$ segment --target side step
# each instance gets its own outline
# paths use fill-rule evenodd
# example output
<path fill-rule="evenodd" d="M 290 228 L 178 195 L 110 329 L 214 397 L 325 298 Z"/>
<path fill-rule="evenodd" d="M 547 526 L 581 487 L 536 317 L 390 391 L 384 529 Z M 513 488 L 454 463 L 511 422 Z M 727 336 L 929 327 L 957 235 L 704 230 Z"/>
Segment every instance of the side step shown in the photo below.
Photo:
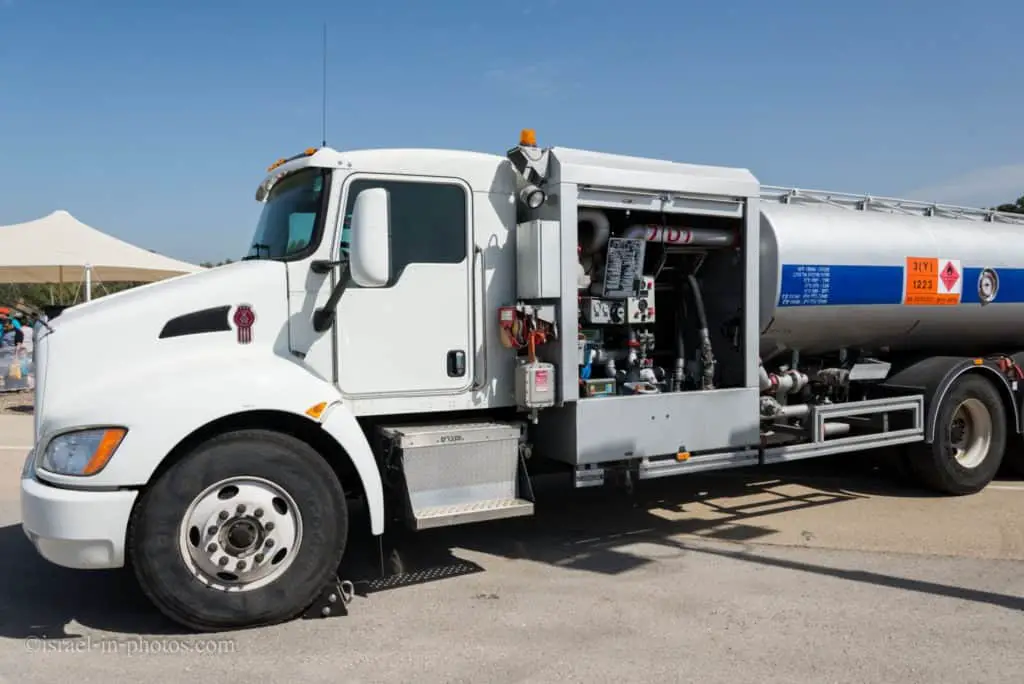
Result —
<path fill-rule="evenodd" d="M 423 424 L 381 427 L 380 432 L 402 472 L 405 485 L 410 527 L 417 530 L 532 515 L 534 511 L 534 498 L 520 447 L 522 425 L 514 423 L 477 422 L 453 424 Z"/>

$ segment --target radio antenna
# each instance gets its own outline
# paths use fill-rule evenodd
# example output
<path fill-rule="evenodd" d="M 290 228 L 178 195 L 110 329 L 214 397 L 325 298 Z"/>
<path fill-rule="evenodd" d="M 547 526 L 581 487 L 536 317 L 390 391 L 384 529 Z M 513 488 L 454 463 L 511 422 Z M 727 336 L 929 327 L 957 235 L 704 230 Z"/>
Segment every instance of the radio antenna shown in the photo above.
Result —
<path fill-rule="evenodd" d="M 326 136 L 327 116 L 327 34 L 327 23 L 325 19 L 323 26 L 322 41 L 322 143 L 322 148 L 327 146 Z"/>

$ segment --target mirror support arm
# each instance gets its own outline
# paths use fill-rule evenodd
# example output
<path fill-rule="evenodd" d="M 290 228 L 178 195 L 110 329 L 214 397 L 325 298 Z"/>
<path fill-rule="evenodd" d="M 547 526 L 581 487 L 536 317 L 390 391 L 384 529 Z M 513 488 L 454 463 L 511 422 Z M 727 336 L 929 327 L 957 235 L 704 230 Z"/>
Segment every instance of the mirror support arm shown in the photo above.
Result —
<path fill-rule="evenodd" d="M 349 281 L 349 266 L 347 261 L 342 271 L 340 279 L 333 289 L 326 302 L 322 308 L 317 309 L 314 313 L 312 322 L 314 329 L 317 333 L 322 333 L 331 328 L 335 321 L 335 316 L 338 303 L 346 288 Z"/>
<path fill-rule="evenodd" d="M 344 264 L 346 262 L 342 261 L 316 260 L 311 263 L 310 269 L 316 274 L 321 275 L 328 273 L 333 269 Z"/>

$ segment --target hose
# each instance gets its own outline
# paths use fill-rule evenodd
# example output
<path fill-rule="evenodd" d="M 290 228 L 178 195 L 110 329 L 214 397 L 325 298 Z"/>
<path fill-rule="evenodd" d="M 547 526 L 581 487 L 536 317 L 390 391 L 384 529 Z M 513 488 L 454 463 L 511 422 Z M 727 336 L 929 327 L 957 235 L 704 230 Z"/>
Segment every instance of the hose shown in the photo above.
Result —
<path fill-rule="evenodd" d="M 696 311 L 700 327 L 701 356 L 703 371 L 702 389 L 714 389 L 715 361 L 703 299 L 696 276 L 692 273 L 686 276 L 694 299 Z"/>

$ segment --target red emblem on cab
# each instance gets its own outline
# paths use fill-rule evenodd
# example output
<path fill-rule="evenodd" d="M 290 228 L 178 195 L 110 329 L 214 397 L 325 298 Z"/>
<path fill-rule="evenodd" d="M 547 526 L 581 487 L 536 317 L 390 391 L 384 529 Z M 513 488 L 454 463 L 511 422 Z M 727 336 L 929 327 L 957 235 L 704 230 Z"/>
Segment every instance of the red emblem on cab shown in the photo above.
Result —
<path fill-rule="evenodd" d="M 249 344 L 252 340 L 252 327 L 256 319 L 255 314 L 250 305 L 243 304 L 237 307 L 233 317 L 233 321 L 237 330 L 237 338 L 239 344 Z"/>

